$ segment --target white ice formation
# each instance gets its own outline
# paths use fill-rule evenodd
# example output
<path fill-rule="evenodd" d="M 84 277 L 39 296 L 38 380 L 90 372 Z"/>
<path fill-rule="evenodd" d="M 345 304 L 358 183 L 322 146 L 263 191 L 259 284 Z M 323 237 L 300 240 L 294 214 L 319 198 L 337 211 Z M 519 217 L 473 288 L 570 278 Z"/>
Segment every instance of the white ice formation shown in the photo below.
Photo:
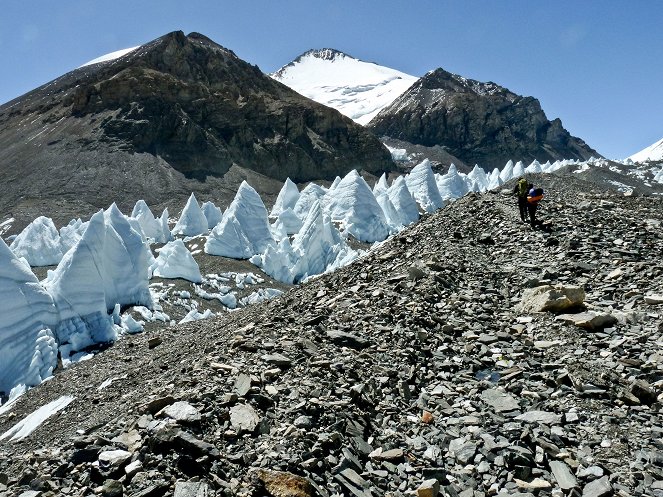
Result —
<path fill-rule="evenodd" d="M 446 175 L 436 175 L 436 182 L 440 194 L 443 200 L 446 201 L 458 198 L 468 193 L 470 186 L 465 176 L 460 175 L 455 165 L 451 164 Z"/>
<path fill-rule="evenodd" d="M 359 174 L 356 170 L 351 170 L 336 187 L 325 196 L 325 208 L 334 222 L 340 223 L 341 229 L 361 241 L 371 243 L 384 240 L 390 233 L 390 228 L 383 211 L 365 180 Z"/>
<path fill-rule="evenodd" d="M 284 211 L 288 209 L 294 209 L 300 194 L 297 185 L 288 178 L 287 178 L 279 193 L 270 213 L 270 218 L 276 218 Z"/>
<path fill-rule="evenodd" d="M 153 276 L 172 279 L 177 278 L 181 278 L 196 283 L 202 282 L 202 278 L 199 267 L 197 263 L 181 239 L 177 239 L 168 243 L 158 250 L 158 256 L 150 268 Z"/>
<path fill-rule="evenodd" d="M 208 201 L 203 203 L 201 209 L 207 221 L 207 225 L 208 229 L 212 229 L 221 221 L 223 213 L 221 208 L 217 207 L 212 201 Z"/>
<path fill-rule="evenodd" d="M 411 224 L 419 219 L 419 210 L 418 205 L 408 188 L 405 178 L 406 177 L 400 176 L 396 178 L 387 192 L 390 200 L 400 217 L 400 225 L 405 226 Z"/>
<path fill-rule="evenodd" d="M 161 220 L 156 219 L 152 212 L 144 200 L 138 200 L 135 205 L 132 212 L 131 217 L 137 220 L 145 236 L 152 241 L 158 242 L 164 239 L 163 229 Z"/>
<path fill-rule="evenodd" d="M 195 195 L 192 192 L 175 226 L 172 231 L 172 235 L 197 236 L 208 232 L 208 222 L 196 199 Z"/>
<path fill-rule="evenodd" d="M 430 213 L 442 207 L 444 203 L 436 183 L 434 174 L 429 160 L 425 159 L 420 164 L 416 165 L 406 177 L 406 183 L 410 192 L 423 210 Z"/>
<path fill-rule="evenodd" d="M 63 255 L 60 235 L 51 218 L 40 216 L 27 226 L 13 241 L 10 248 L 17 256 L 25 258 L 31 266 L 46 266 L 55 265 L 59 263 Z"/>
<path fill-rule="evenodd" d="M 211 232 L 205 245 L 205 253 L 239 259 L 247 259 L 256 254 L 262 253 L 269 245 L 274 243 L 269 224 L 267 211 L 258 193 L 244 180 L 239 188 L 233 201 L 225 212 L 221 221 Z"/>
<path fill-rule="evenodd" d="M 0 238 L 0 300 L 2 304 L 0 315 L 0 391 L 9 394 L 11 390 L 20 385 L 35 386 L 51 375 L 57 364 L 57 343 L 53 329 L 58 320 L 52 297 L 41 287 L 36 277 L 31 271 L 7 246 Z"/>

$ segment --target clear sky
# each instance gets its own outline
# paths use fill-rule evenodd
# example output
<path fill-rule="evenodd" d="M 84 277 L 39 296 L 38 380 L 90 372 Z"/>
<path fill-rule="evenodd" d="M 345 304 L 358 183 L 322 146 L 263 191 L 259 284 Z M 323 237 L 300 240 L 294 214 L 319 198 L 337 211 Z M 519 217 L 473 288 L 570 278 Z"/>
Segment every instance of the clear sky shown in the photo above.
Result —
<path fill-rule="evenodd" d="M 272 72 L 310 48 L 335 48 L 358 58 L 420 76 L 437 67 L 480 81 L 493 81 L 517 93 L 538 98 L 549 119 L 559 117 L 569 131 L 609 158 L 624 158 L 663 138 L 663 0 L 408 0 L 264 0 L 156 0 L 5 0 L 0 11 L 0 104 L 10 100 L 100 55 L 141 44 L 174 30 L 199 31 L 266 72 Z"/>

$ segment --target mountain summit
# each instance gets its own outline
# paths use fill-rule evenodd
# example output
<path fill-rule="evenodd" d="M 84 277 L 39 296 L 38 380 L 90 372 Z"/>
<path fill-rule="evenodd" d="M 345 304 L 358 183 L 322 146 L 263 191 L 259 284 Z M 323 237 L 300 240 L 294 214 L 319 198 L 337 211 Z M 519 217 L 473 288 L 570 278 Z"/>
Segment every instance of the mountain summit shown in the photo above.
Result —
<path fill-rule="evenodd" d="M 402 72 L 372 63 L 363 61 L 337 50 L 329 48 L 306 51 L 293 61 L 272 74 L 272 77 L 305 96 L 337 110 L 361 124 L 366 124 L 383 108 L 388 105 L 411 86 L 418 78 Z"/>
<path fill-rule="evenodd" d="M 560 120 L 548 120 L 537 99 L 518 95 L 492 82 L 484 83 L 453 74 L 440 68 L 430 72 L 420 79 L 372 120 L 369 126 L 379 135 L 426 147 L 442 146 L 468 164 L 478 163 L 485 168 L 500 167 L 510 159 L 529 161 L 536 159 L 540 161 L 563 159 L 578 159 L 583 160 L 600 155 L 580 139 L 572 136 L 564 129 Z"/>
<path fill-rule="evenodd" d="M 635 162 L 654 161 L 663 161 L 663 138 L 653 144 L 634 154 L 628 158 Z"/>
<path fill-rule="evenodd" d="M 308 100 L 239 58 L 230 50 L 197 33 L 186 35 L 178 30 L 121 55 L 84 66 L 0 107 L 0 183 L 4 184 L 0 212 L 20 209 L 30 203 L 49 203 L 70 200 L 86 204 L 88 212 L 118 200 L 127 207 L 141 197 L 153 204 L 170 200 L 179 189 L 185 195 L 211 186 L 235 167 L 282 181 L 289 177 L 295 181 L 331 179 L 357 167 L 373 173 L 387 171 L 393 166 L 388 152 L 371 133 L 334 110 Z"/>

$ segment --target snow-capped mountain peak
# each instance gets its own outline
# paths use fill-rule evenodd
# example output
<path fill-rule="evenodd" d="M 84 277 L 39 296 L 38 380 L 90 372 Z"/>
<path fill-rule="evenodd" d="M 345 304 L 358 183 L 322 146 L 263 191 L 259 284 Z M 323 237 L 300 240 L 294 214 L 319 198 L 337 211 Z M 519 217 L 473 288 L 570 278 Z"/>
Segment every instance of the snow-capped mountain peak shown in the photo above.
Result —
<path fill-rule="evenodd" d="M 381 110 L 392 102 L 412 85 L 418 78 L 399 71 L 372 63 L 363 61 L 337 50 L 329 48 L 308 50 L 293 61 L 272 74 L 273 78 L 305 96 L 337 110 L 361 124 L 366 124 Z"/>
<path fill-rule="evenodd" d="M 642 150 L 632 155 L 627 158 L 634 162 L 655 161 L 659 161 L 663 160 L 663 138 L 658 141 Z"/>

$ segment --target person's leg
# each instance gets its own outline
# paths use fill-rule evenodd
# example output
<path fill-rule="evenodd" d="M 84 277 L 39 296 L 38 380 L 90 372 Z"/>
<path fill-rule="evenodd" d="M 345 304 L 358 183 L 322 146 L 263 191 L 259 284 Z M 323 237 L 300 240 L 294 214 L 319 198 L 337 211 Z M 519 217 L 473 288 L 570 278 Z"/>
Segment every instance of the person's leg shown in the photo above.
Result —
<path fill-rule="evenodd" d="M 520 216 L 522 221 L 525 222 L 527 218 L 527 203 L 526 199 L 518 197 L 518 204 Z"/>
<path fill-rule="evenodd" d="M 536 213 L 537 205 L 535 204 L 530 204 L 528 207 L 531 226 L 534 227 L 536 226 Z"/>

